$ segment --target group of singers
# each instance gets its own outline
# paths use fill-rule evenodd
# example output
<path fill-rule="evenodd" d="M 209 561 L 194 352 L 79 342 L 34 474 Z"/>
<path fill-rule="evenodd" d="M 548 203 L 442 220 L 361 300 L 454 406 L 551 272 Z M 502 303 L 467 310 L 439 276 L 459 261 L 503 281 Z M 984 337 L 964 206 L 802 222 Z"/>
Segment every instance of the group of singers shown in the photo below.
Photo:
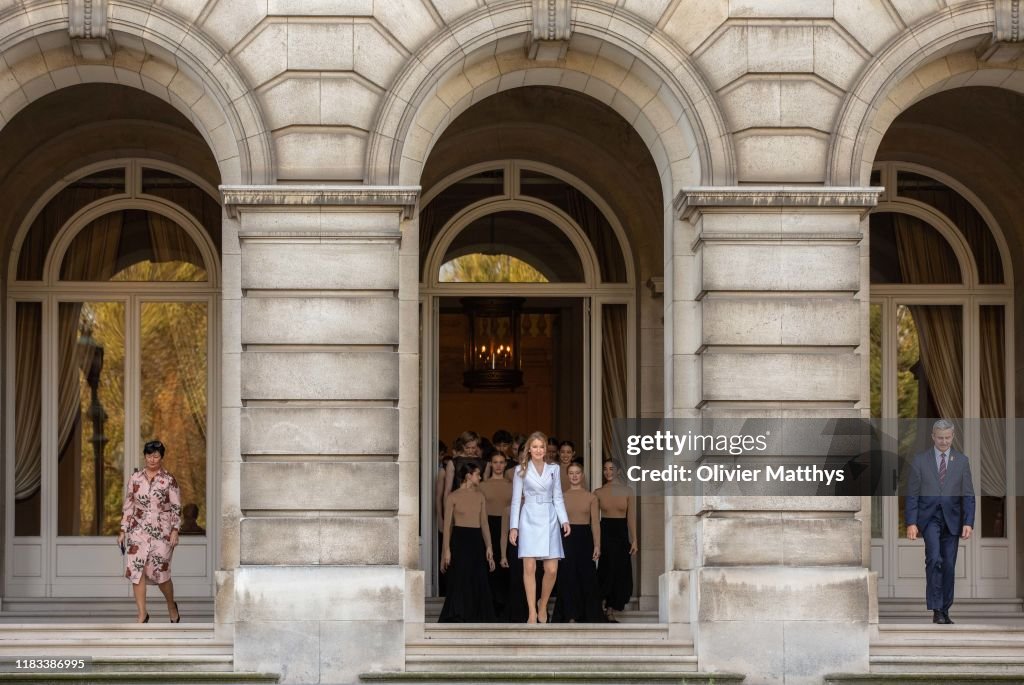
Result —
<path fill-rule="evenodd" d="M 612 458 L 603 462 L 603 485 L 590 493 L 582 459 L 576 455 L 574 444 L 535 432 L 526 437 L 499 430 L 490 441 L 469 430 L 456 439 L 450 454 L 443 443 L 439 444 L 439 468 L 435 483 L 435 510 L 441 546 L 441 594 L 446 596 L 439 622 L 616 622 L 615 612 L 623 610 L 633 591 L 631 556 L 637 552 L 636 505 L 633 492 L 621 479 L 621 469 Z M 552 594 L 556 599 L 551 613 L 548 608 Z"/>

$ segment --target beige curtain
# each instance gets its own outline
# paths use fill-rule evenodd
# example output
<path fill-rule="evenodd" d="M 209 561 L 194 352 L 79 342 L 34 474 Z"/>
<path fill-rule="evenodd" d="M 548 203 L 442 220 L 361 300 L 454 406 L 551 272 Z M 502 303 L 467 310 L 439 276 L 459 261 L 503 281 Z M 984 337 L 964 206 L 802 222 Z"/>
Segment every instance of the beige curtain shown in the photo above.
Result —
<path fill-rule="evenodd" d="M 15 444 L 15 500 L 23 500 L 32 497 L 39 489 L 41 478 L 41 306 L 37 303 L 17 303 L 16 308 L 16 338 L 15 349 L 16 361 Z"/>
<path fill-rule="evenodd" d="M 601 307 L 602 316 L 602 442 L 606 453 L 600 457 L 613 456 L 610 448 L 613 444 L 613 420 L 627 418 L 627 317 L 627 306 L 623 304 L 606 304 Z"/>
<path fill-rule="evenodd" d="M 161 262 L 184 261 L 205 268 L 205 265 L 197 246 L 185 230 L 172 220 L 154 212 L 148 212 L 147 218 L 153 262 Z"/>
<path fill-rule="evenodd" d="M 1005 456 L 1005 421 L 997 420 L 1006 418 L 1004 329 L 1003 306 L 981 306 L 980 311 L 980 330 L 981 352 L 980 356 L 981 435 L 982 442 L 981 469 L 981 494 L 1000 497 L 1006 495 Z"/>

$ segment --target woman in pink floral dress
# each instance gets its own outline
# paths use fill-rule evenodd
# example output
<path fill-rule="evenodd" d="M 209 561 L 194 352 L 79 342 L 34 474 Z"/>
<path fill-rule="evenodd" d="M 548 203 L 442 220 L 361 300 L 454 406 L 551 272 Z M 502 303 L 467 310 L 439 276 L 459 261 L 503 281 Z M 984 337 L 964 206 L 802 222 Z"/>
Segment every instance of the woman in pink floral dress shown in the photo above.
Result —
<path fill-rule="evenodd" d="M 125 575 L 133 584 L 133 591 L 138 611 L 138 622 L 143 623 L 150 621 L 146 607 L 146 580 L 158 585 L 167 602 L 168 614 L 172 623 L 180 622 L 180 615 L 174 596 L 170 570 L 171 557 L 178 542 L 181 523 L 181 502 L 180 489 L 174 477 L 161 467 L 166 447 L 159 441 L 149 441 L 144 447 L 145 469 L 133 473 L 129 481 L 125 499 L 118 543 L 126 549 L 127 559 Z"/>

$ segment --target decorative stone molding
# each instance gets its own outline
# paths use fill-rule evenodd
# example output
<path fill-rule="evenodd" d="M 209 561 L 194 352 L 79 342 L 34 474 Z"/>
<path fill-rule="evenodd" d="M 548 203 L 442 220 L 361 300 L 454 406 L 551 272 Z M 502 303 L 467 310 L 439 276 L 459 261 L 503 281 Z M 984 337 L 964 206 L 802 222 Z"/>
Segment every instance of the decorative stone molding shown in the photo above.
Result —
<path fill-rule="evenodd" d="M 864 211 L 877 205 L 879 195 L 885 189 L 878 187 L 825 187 L 779 186 L 766 187 L 750 186 L 731 186 L 727 187 L 708 187 L 684 188 L 677 195 L 673 204 L 678 219 L 689 220 L 699 212 L 711 208 L 748 209 L 752 210 L 778 208 L 859 209 Z"/>
<path fill-rule="evenodd" d="M 646 284 L 654 298 L 661 298 L 664 294 L 664 276 L 653 276 L 647 280 Z"/>
<path fill-rule="evenodd" d="M 108 18 L 109 14 L 108 0 L 69 0 L 68 10 L 69 32 L 74 53 L 84 60 L 92 62 L 101 62 L 110 58 L 113 53 L 112 37 L 109 32 Z"/>
<path fill-rule="evenodd" d="M 1015 61 L 1024 55 L 1024 33 L 1021 0 L 996 0 L 994 8 L 995 22 L 991 38 L 979 47 L 976 53 L 981 61 L 993 63 L 1006 63 Z"/>
<path fill-rule="evenodd" d="M 571 0 L 533 0 L 533 24 L 528 52 L 530 59 L 541 61 L 553 61 L 564 59 L 568 48 L 568 42 L 571 36 Z"/>
<path fill-rule="evenodd" d="M 402 216 L 406 219 L 412 218 L 421 190 L 419 186 L 340 186 L 318 185 L 222 185 L 220 189 L 223 204 L 232 218 L 237 218 L 240 212 L 250 208 L 291 207 L 319 208 L 324 207 L 398 207 L 402 209 Z"/>

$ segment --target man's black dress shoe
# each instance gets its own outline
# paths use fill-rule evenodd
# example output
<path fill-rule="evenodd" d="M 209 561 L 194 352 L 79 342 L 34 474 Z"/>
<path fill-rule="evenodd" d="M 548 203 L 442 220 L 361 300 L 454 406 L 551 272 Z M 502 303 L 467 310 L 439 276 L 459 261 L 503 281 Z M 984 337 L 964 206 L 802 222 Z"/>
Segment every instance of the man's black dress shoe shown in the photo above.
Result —
<path fill-rule="evenodd" d="M 946 624 L 951 624 L 955 623 L 950 619 L 948 612 L 942 612 L 943 619 L 944 619 L 943 623 Z"/>
<path fill-rule="evenodd" d="M 943 612 L 937 610 L 933 610 L 933 623 L 938 624 L 944 624 L 944 619 Z"/>

